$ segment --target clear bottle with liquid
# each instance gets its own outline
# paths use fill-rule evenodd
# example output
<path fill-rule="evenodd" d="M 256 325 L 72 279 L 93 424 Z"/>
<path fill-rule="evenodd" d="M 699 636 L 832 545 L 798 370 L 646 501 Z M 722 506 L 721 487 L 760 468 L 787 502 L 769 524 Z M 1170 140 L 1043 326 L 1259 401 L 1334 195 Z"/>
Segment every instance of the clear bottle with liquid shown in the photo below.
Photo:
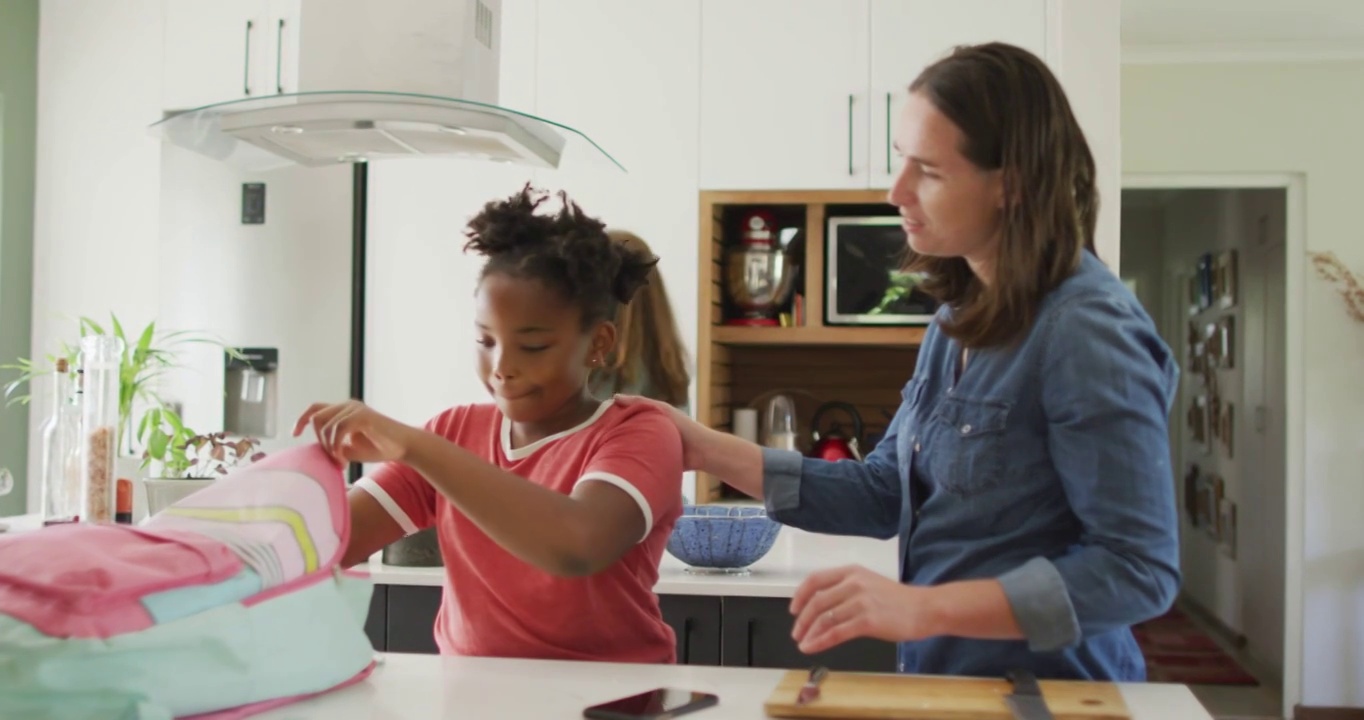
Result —
<path fill-rule="evenodd" d="M 81 454 L 81 522 L 113 523 L 116 515 L 116 492 L 115 459 L 119 413 L 120 369 L 125 346 L 117 336 L 93 335 L 82 338 L 80 355 L 83 374 L 83 401 L 80 437 Z"/>
<path fill-rule="evenodd" d="M 73 396 L 70 369 L 66 358 L 56 360 L 51 386 L 51 412 L 41 431 L 40 511 L 43 524 L 54 524 L 74 521 L 80 512 L 80 477 L 77 466 L 73 467 L 68 459 L 79 442 L 80 417 L 72 402 Z"/>

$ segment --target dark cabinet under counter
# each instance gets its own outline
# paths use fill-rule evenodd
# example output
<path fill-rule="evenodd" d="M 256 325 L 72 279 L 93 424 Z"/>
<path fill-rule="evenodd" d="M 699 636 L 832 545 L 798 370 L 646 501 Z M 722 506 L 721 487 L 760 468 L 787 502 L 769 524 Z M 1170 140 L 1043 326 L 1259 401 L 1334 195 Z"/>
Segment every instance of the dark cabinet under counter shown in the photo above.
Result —
<path fill-rule="evenodd" d="M 677 663 L 695 665 L 802 669 L 818 664 L 834 670 L 870 672 L 895 672 L 896 650 L 894 643 L 865 639 L 855 640 L 810 657 L 801 652 L 790 635 L 795 620 L 788 611 L 789 598 L 664 594 L 659 596 L 661 612 L 677 637 Z M 440 586 L 376 585 L 366 630 L 376 650 L 409 653 L 437 653 L 433 630 L 442 590 Z"/>

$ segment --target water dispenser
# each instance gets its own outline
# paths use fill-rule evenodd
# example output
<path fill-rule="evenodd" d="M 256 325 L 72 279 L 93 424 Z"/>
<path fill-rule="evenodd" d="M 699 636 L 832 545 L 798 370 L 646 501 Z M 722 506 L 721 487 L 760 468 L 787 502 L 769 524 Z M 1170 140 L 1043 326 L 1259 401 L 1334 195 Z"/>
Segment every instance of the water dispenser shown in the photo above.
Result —
<path fill-rule="evenodd" d="M 230 435 L 267 439 L 276 436 L 278 399 L 277 374 L 279 362 L 278 348 L 237 348 L 238 355 L 226 354 L 225 379 L 224 431 Z"/>

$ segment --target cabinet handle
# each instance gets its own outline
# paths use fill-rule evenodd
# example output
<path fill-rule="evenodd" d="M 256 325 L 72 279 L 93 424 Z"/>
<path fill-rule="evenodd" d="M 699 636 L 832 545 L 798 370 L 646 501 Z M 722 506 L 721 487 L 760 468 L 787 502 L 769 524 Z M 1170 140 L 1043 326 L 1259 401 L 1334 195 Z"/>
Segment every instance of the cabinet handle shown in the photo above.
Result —
<path fill-rule="evenodd" d="M 277 94 L 283 94 L 284 90 L 282 83 L 282 44 L 285 21 L 281 18 L 278 22 L 277 35 L 277 61 L 276 76 Z"/>
<path fill-rule="evenodd" d="M 253 26 L 253 21 L 247 19 L 245 29 L 244 76 L 243 74 L 244 86 L 244 95 L 251 96 L 250 83 L 250 61 L 251 33 Z"/>
<path fill-rule="evenodd" d="M 891 100 L 892 94 L 888 92 L 886 95 L 886 107 L 885 118 L 886 116 L 885 149 L 886 171 L 887 175 L 893 174 L 891 152 Z"/>
<path fill-rule="evenodd" d="M 848 100 L 848 175 L 854 176 L 853 155 L 853 114 L 854 96 L 849 93 Z"/>

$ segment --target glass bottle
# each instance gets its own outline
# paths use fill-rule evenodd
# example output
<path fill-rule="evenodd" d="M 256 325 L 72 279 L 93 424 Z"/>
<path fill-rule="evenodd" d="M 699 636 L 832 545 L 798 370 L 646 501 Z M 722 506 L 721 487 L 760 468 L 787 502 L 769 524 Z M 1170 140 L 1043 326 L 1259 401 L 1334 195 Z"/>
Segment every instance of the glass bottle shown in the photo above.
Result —
<path fill-rule="evenodd" d="M 43 524 L 53 524 L 73 521 L 79 513 L 79 489 L 78 479 L 73 488 L 73 477 L 69 470 L 67 460 L 70 451 L 79 441 L 79 418 L 73 414 L 71 403 L 71 383 L 67 358 L 58 358 L 52 379 L 51 412 L 41 431 L 40 511 Z"/>
<path fill-rule="evenodd" d="M 81 500 L 81 522 L 114 523 L 116 508 L 115 462 L 120 390 L 120 367 L 125 344 L 116 336 L 92 335 L 82 338 L 80 352 L 84 386 L 81 430 L 82 466 Z"/>

